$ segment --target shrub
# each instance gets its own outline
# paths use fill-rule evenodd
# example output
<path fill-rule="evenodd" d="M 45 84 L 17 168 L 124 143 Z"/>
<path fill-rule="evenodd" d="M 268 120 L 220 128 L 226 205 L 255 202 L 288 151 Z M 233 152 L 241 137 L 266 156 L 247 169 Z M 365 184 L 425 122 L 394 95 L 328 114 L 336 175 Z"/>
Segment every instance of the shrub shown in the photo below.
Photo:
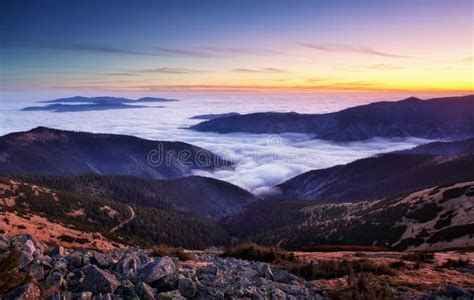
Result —
<path fill-rule="evenodd" d="M 292 273 L 307 280 L 324 279 L 333 279 L 343 277 L 355 273 L 370 273 L 376 275 L 393 275 L 396 273 L 388 266 L 383 264 L 379 264 L 363 259 L 350 261 L 348 260 L 320 260 L 316 262 L 305 262 L 301 261 L 290 263 L 282 264 L 283 267 Z"/>
<path fill-rule="evenodd" d="M 252 243 L 246 243 L 231 248 L 226 251 L 221 255 L 224 257 L 232 257 L 245 260 L 265 262 L 270 263 L 274 263 L 288 261 L 295 261 L 295 256 L 287 251 L 283 249 L 276 247 L 268 247 L 262 246 Z"/>
<path fill-rule="evenodd" d="M 154 256 L 161 256 L 176 257 L 180 260 L 182 261 L 191 260 L 192 258 L 191 254 L 187 253 L 183 248 L 170 247 L 163 244 L 161 244 L 152 248 L 151 255 Z"/>
<path fill-rule="evenodd" d="M 411 252 L 402 256 L 402 259 L 415 262 L 416 263 L 432 263 L 434 259 L 434 253 L 428 252 Z"/>
<path fill-rule="evenodd" d="M 84 244 L 88 242 L 89 242 L 89 240 L 84 238 L 77 238 L 66 235 L 61 235 L 57 238 L 62 241 L 64 242 L 73 243 L 75 242 L 80 244 Z"/>
<path fill-rule="evenodd" d="M 335 289 L 329 291 L 330 296 L 335 299 L 348 300 L 389 300 L 396 299 L 392 288 L 385 284 L 376 280 L 372 275 L 363 273 L 356 276 L 352 275 L 348 277 L 348 284 L 347 288 L 343 288 L 339 287 Z"/>
<path fill-rule="evenodd" d="M 390 263 L 389 267 L 395 269 L 403 269 L 407 268 L 407 266 L 405 262 L 400 260 L 396 261 L 395 261 L 391 263 Z"/>
<path fill-rule="evenodd" d="M 470 263 L 469 259 L 463 259 L 459 258 L 461 259 L 449 259 L 444 263 L 441 266 L 441 267 L 446 268 L 465 268 L 469 266 L 470 264 Z"/>

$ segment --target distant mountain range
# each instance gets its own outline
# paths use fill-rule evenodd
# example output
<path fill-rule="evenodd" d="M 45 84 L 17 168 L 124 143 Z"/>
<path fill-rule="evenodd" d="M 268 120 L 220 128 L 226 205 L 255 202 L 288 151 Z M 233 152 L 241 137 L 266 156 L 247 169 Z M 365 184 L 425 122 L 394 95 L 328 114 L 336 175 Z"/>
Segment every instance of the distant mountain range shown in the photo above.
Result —
<path fill-rule="evenodd" d="M 93 97 L 73 96 L 75 97 L 62 98 L 51 100 L 40 101 L 39 103 L 103 103 L 144 103 L 167 102 L 174 102 L 179 100 L 163 98 L 145 97 L 134 100 L 133 99 L 118 97 L 110 97 L 106 96 L 98 97 Z"/>
<path fill-rule="evenodd" d="M 355 141 L 369 139 L 375 137 L 415 137 L 431 139 L 462 139 L 474 136 L 474 94 L 469 96 L 441 98 L 425 100 L 410 98 L 396 102 L 380 102 L 349 108 L 338 112 L 321 114 L 275 113 L 270 112 L 228 116 L 211 119 L 190 127 L 190 129 L 199 131 L 223 133 L 241 132 L 254 133 L 282 133 L 289 132 L 310 134 L 319 139 L 335 141 Z"/>
<path fill-rule="evenodd" d="M 86 111 L 109 110 L 116 109 L 149 108 L 151 106 L 135 105 L 130 105 L 128 104 L 145 103 L 156 103 L 177 101 L 179 100 L 160 98 L 150 98 L 152 97 L 141 98 L 134 100 L 126 98 L 106 97 L 94 97 L 90 98 L 86 97 L 76 96 L 77 97 L 64 98 L 42 101 L 39 103 L 49 103 L 48 105 L 40 106 L 32 106 L 23 108 L 22 111 L 41 111 L 64 112 L 77 112 Z M 163 106 L 155 106 L 152 108 L 160 108 Z"/>
<path fill-rule="evenodd" d="M 315 204 L 309 201 L 292 201 L 268 200 L 252 203 L 239 213 L 225 220 L 224 226 L 233 236 L 237 236 L 244 240 L 269 245 L 277 245 L 290 249 L 311 251 L 325 245 L 351 245 L 376 246 L 396 250 L 423 250 L 428 251 L 467 248 L 474 248 L 474 209 L 472 204 L 474 200 L 474 180 L 440 187 L 435 187 L 396 197 L 382 200 L 339 204 Z"/>
<path fill-rule="evenodd" d="M 276 187 L 282 193 L 276 196 L 287 199 L 312 200 L 322 203 L 353 202 L 376 199 L 410 192 L 415 190 L 448 183 L 470 180 L 474 180 L 474 138 L 462 141 L 454 142 L 438 142 L 422 145 L 409 150 L 385 154 L 355 161 L 344 165 L 340 165 L 324 169 L 310 171 L 290 179 Z"/>
<path fill-rule="evenodd" d="M 232 238 L 294 249 L 308 249 L 322 245 L 352 245 L 377 246 L 393 249 L 439 250 L 453 247 L 464 248 L 473 247 L 472 201 L 474 194 L 474 139 L 452 142 L 435 142 L 407 150 L 385 154 L 326 169 L 307 172 L 277 186 L 281 193 L 278 198 L 262 199 L 232 184 L 211 178 L 191 176 L 194 169 L 231 168 L 232 164 L 204 149 L 184 143 L 151 141 L 129 136 L 66 131 L 39 127 L 30 131 L 8 134 L 0 138 L 0 174 L 4 174 L 0 182 L 0 214 L 11 222 L 2 226 L 2 230 L 13 233 L 24 227 L 39 233 L 44 224 L 57 230 L 55 238 L 93 246 L 94 241 L 103 245 L 124 244 L 150 245 L 162 242 L 192 248 L 229 244 Z M 150 164 L 149 153 L 160 148 L 168 160 L 156 165 Z M 180 160 L 180 151 L 186 151 L 187 162 Z M 201 165 L 203 154 L 210 164 Z"/>
<path fill-rule="evenodd" d="M 175 178 L 192 175 L 193 170 L 211 169 L 223 167 L 229 167 L 233 164 L 204 149 L 182 142 L 167 142 L 147 140 L 131 136 L 108 134 L 97 134 L 82 132 L 75 132 L 39 127 L 26 132 L 13 133 L 0 137 L 0 174 L 25 173 L 60 175 L 75 175 L 91 173 L 110 175 L 131 175 L 144 178 L 156 179 Z"/>
<path fill-rule="evenodd" d="M 240 115 L 239 113 L 233 112 L 228 112 L 230 113 L 214 114 L 209 114 L 197 115 L 190 118 L 193 119 L 198 119 L 207 120 L 211 120 L 224 117 L 235 116 Z"/>

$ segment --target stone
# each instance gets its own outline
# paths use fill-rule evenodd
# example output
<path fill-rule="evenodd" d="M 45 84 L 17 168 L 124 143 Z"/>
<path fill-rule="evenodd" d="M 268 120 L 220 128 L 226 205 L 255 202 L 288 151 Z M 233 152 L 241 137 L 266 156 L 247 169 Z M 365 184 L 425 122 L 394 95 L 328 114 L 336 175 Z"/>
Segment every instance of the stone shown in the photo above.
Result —
<path fill-rule="evenodd" d="M 2 299 L 9 300 L 9 299 L 22 300 L 32 300 L 41 299 L 41 291 L 38 285 L 34 283 L 29 283 L 24 285 L 23 285 L 15 289 L 3 297 Z"/>
<path fill-rule="evenodd" d="M 114 261 L 111 256 L 98 252 L 94 251 L 92 257 L 92 262 L 102 268 L 109 268 L 114 262 Z"/>
<path fill-rule="evenodd" d="M 142 267 L 138 272 L 136 279 L 137 282 L 141 282 L 150 283 L 158 280 L 168 275 L 173 274 L 176 270 L 176 266 L 172 259 L 166 257 L 162 257 L 150 262 Z"/>
<path fill-rule="evenodd" d="M 161 292 L 163 293 L 158 294 L 157 299 L 160 300 L 183 300 L 187 299 L 185 298 L 180 294 L 178 290 L 174 290 L 176 291 Z"/>
<path fill-rule="evenodd" d="M 28 267 L 28 271 L 33 278 L 37 281 L 40 281 L 44 279 L 45 277 L 44 269 L 42 264 L 38 261 L 40 260 L 34 260 Z"/>
<path fill-rule="evenodd" d="M 67 263 L 69 268 L 79 268 L 83 266 L 84 262 L 84 255 L 82 251 L 76 250 L 66 256 Z"/>
<path fill-rule="evenodd" d="M 140 299 L 147 300 L 154 300 L 157 298 L 153 295 L 155 294 L 153 288 L 148 285 L 148 284 L 141 282 L 135 287 L 137 294 L 140 298 Z"/>
<path fill-rule="evenodd" d="M 283 283 L 287 283 L 290 281 L 290 277 L 288 272 L 283 270 L 278 269 L 273 272 L 273 280 L 279 282 Z"/>
<path fill-rule="evenodd" d="M 127 279 L 120 281 L 120 283 L 119 285 L 115 291 L 115 293 L 125 297 L 125 298 L 129 299 L 137 296 L 136 291 L 134 287 L 134 284 L 129 280 L 125 280 Z"/>
<path fill-rule="evenodd" d="M 270 295 L 270 299 L 273 300 L 286 300 L 286 294 L 281 290 L 277 288 L 275 288 L 271 290 Z"/>
<path fill-rule="evenodd" d="M 89 265 L 83 270 L 85 275 L 84 281 L 82 282 L 81 291 L 90 291 L 96 293 L 114 293 L 116 289 L 120 284 L 118 280 L 111 274 L 98 268 L 97 266 L 93 265 Z"/>
<path fill-rule="evenodd" d="M 138 256 L 136 256 L 134 252 L 130 254 L 124 254 L 118 262 L 114 265 L 113 269 L 114 271 L 119 273 L 128 277 L 132 277 L 135 276 L 138 270 L 141 266 L 141 261 Z"/>
<path fill-rule="evenodd" d="M 46 278 L 45 280 L 41 282 L 41 287 L 45 290 L 58 289 L 62 286 L 63 286 L 65 282 L 64 277 L 64 273 L 60 271 L 56 270 L 52 270 Z"/>
<path fill-rule="evenodd" d="M 82 292 L 81 294 L 80 292 L 79 299 L 82 300 L 92 300 L 92 294 L 93 296 L 92 292 Z"/>
<path fill-rule="evenodd" d="M 262 264 L 259 268 L 258 273 L 259 271 L 259 276 L 266 279 L 272 279 L 273 275 L 273 273 L 269 265 L 267 264 Z"/>
<path fill-rule="evenodd" d="M 24 267 L 32 261 L 33 261 L 35 252 L 36 252 L 36 248 L 33 241 L 32 241 L 28 235 L 20 235 L 22 236 L 17 236 L 11 239 L 11 245 L 20 253 L 20 257 L 18 265 L 19 270 L 20 269 Z"/>
<path fill-rule="evenodd" d="M 189 278 L 187 278 L 183 276 L 181 276 L 178 281 L 178 289 L 181 295 L 187 298 L 190 298 L 194 297 L 197 291 L 197 288 L 193 281 Z"/>
<path fill-rule="evenodd" d="M 10 243 L 8 239 L 2 234 L 0 234 L 0 252 L 3 252 L 9 249 L 10 245 Z"/>

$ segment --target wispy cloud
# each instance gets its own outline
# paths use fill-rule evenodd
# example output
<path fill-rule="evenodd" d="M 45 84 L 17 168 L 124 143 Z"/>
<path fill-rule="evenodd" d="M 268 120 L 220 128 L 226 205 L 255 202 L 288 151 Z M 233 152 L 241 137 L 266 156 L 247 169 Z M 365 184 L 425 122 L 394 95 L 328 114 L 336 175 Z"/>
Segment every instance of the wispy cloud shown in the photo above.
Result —
<path fill-rule="evenodd" d="M 209 70 L 195 69 L 187 68 L 167 67 L 159 67 L 161 68 L 149 69 L 140 70 L 137 72 L 148 73 L 157 73 L 178 74 L 191 74 L 206 73 L 213 72 Z"/>
<path fill-rule="evenodd" d="M 122 47 L 115 47 L 103 45 L 84 44 L 78 43 L 61 43 L 63 44 L 49 45 L 42 45 L 38 46 L 39 48 L 50 49 L 57 49 L 75 51 L 98 52 L 100 53 L 117 54 L 138 55 L 143 56 L 162 56 L 158 53 L 155 53 L 150 51 L 146 51 L 133 49 Z"/>
<path fill-rule="evenodd" d="M 243 68 L 237 68 L 232 70 L 233 72 L 244 73 L 286 73 L 286 71 L 285 70 L 274 68 L 268 67 L 266 68 L 255 69 Z"/>
<path fill-rule="evenodd" d="M 200 47 L 193 47 L 175 48 L 157 47 L 153 47 L 153 49 L 162 55 L 173 56 L 188 56 L 193 57 L 212 58 L 227 57 L 247 55 L 255 55 L 259 56 L 274 55 L 285 55 L 282 52 L 270 49 L 249 48 L 239 47 L 215 47 L 204 46 Z"/>
<path fill-rule="evenodd" d="M 194 57 L 211 58 L 215 58 L 216 56 L 215 54 L 204 52 L 206 51 L 200 51 L 187 48 L 180 49 L 178 48 L 155 47 L 154 48 L 153 46 L 153 50 L 155 50 L 159 55 L 166 56 L 179 56 Z"/>
<path fill-rule="evenodd" d="M 277 50 L 271 49 L 252 48 L 240 47 L 193 47 L 195 49 L 216 55 L 227 55 L 225 56 L 234 55 L 260 55 L 258 56 L 265 55 L 285 55 L 285 53 Z"/>
<path fill-rule="evenodd" d="M 16 44 L 18 43 L 3 44 L 0 46 L 11 48 L 11 47 L 32 48 L 75 51 L 90 52 L 113 54 L 137 55 L 144 56 L 166 56 L 189 57 L 212 58 L 227 57 L 247 55 L 257 55 L 261 56 L 274 55 L 282 55 L 285 53 L 271 49 L 248 48 L 240 47 L 212 47 L 208 46 L 198 47 L 177 47 L 179 48 L 157 46 L 143 47 L 139 47 L 135 46 L 131 47 L 126 46 L 84 43 L 70 42 L 58 42 L 60 43 L 36 44 Z"/>
<path fill-rule="evenodd" d="M 463 62 L 468 63 L 473 63 L 474 61 L 474 57 L 472 56 L 468 57 L 467 57 L 463 59 Z"/>
<path fill-rule="evenodd" d="M 357 46 L 342 44 L 322 44 L 302 43 L 301 45 L 305 46 L 305 47 L 321 51 L 329 52 L 344 53 L 354 53 L 368 55 L 397 58 L 408 58 L 408 56 L 391 53 L 381 51 L 368 47 L 361 46 Z"/>
<path fill-rule="evenodd" d="M 403 69 L 403 67 L 391 65 L 389 64 L 375 64 L 368 66 L 369 69 L 384 70 L 390 70 L 399 69 Z"/>

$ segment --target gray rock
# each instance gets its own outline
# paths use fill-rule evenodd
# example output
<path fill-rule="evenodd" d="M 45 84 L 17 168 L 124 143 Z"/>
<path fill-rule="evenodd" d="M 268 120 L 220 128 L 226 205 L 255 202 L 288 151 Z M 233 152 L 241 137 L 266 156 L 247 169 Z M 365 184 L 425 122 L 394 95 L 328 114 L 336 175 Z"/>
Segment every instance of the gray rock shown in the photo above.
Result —
<path fill-rule="evenodd" d="M 93 296 L 92 292 L 82 292 L 81 294 L 80 292 L 78 299 L 83 300 L 92 300 L 92 294 Z"/>
<path fill-rule="evenodd" d="M 150 262 L 141 268 L 138 272 L 136 279 L 137 282 L 141 282 L 150 283 L 158 280 L 168 275 L 173 274 L 176 270 L 176 266 L 172 259 L 166 257 L 162 257 Z"/>
<path fill-rule="evenodd" d="M 176 291 L 161 292 L 163 293 L 158 294 L 157 299 L 160 300 L 183 300 L 187 299 L 185 298 L 180 294 L 178 290 L 174 290 Z"/>
<path fill-rule="evenodd" d="M 189 278 L 187 278 L 183 276 L 181 276 L 178 281 L 178 288 L 181 295 L 187 298 L 190 298 L 194 297 L 197 291 L 197 288 L 193 281 Z"/>
<path fill-rule="evenodd" d="M 115 293 L 124 297 L 128 299 L 130 299 L 134 297 L 138 297 L 133 283 L 129 280 L 122 280 L 119 285 L 115 291 Z"/>
<path fill-rule="evenodd" d="M 270 295 L 270 299 L 273 300 L 286 300 L 286 294 L 281 290 L 277 288 L 275 288 L 271 290 Z"/>
<path fill-rule="evenodd" d="M 29 265 L 27 269 L 30 274 L 36 281 L 40 281 L 44 279 L 45 277 L 44 269 L 42 264 L 41 264 L 39 260 L 35 260 Z"/>
<path fill-rule="evenodd" d="M 149 284 L 151 286 L 156 289 L 158 293 L 161 292 L 169 291 L 178 289 L 178 278 L 177 274 L 171 274 Z"/>
<path fill-rule="evenodd" d="M 0 234 L 0 252 L 3 252 L 9 249 L 10 245 L 10 243 L 8 239 L 2 234 Z"/>
<path fill-rule="evenodd" d="M 63 257 L 67 255 L 64 248 L 65 247 L 59 246 L 55 247 L 54 247 L 48 252 L 46 253 L 50 256 L 56 256 Z"/>
<path fill-rule="evenodd" d="M 33 283 L 29 283 L 24 285 L 23 285 L 15 289 L 3 297 L 2 299 L 7 300 L 32 300 L 41 299 L 41 291 L 37 284 Z"/>
<path fill-rule="evenodd" d="M 113 258 L 109 255 L 104 254 L 99 252 L 94 251 L 93 254 L 92 258 L 92 262 L 102 268 L 108 268 L 114 264 L 114 262 Z"/>
<path fill-rule="evenodd" d="M 273 271 L 273 280 L 279 282 L 284 283 L 288 283 L 290 280 L 290 274 L 286 271 L 280 269 L 276 269 L 278 270 Z"/>
<path fill-rule="evenodd" d="M 36 248 L 33 241 L 31 240 L 29 235 L 21 235 L 19 236 L 13 237 L 10 242 L 11 242 L 11 246 L 15 248 L 20 253 L 20 257 L 18 265 L 19 270 L 20 269 L 24 267 L 28 264 L 34 259 L 34 255 L 36 251 Z"/>
<path fill-rule="evenodd" d="M 203 267 L 198 270 L 198 274 L 208 274 L 217 275 L 218 271 L 218 268 L 214 265 L 209 265 L 204 267 Z"/>
<path fill-rule="evenodd" d="M 46 279 L 40 283 L 41 287 L 45 290 L 54 289 L 58 289 L 65 284 L 64 275 L 64 273 L 60 271 L 56 270 L 52 270 L 48 275 Z"/>
<path fill-rule="evenodd" d="M 113 293 L 119 285 L 118 280 L 111 274 L 98 268 L 97 266 L 93 265 L 89 265 L 84 269 L 85 277 L 81 287 L 81 291 L 90 291 L 96 293 Z"/>
<path fill-rule="evenodd" d="M 69 268 L 71 269 L 78 268 L 82 267 L 84 264 L 84 255 L 83 251 L 77 250 L 66 256 L 66 260 Z"/>
<path fill-rule="evenodd" d="M 140 298 L 140 299 L 147 300 L 154 300 L 156 299 L 154 295 L 155 294 L 154 290 L 150 286 L 145 283 L 141 282 L 135 287 L 137 294 Z"/>
<path fill-rule="evenodd" d="M 135 276 L 138 270 L 141 266 L 141 261 L 139 257 L 134 253 L 129 253 L 131 254 L 124 254 L 118 262 L 114 265 L 113 269 L 116 273 L 117 272 L 126 277 L 131 277 Z"/>
<path fill-rule="evenodd" d="M 269 265 L 267 264 L 261 264 L 258 270 L 260 278 L 261 277 L 267 279 L 272 279 L 273 275 L 273 273 Z"/>

